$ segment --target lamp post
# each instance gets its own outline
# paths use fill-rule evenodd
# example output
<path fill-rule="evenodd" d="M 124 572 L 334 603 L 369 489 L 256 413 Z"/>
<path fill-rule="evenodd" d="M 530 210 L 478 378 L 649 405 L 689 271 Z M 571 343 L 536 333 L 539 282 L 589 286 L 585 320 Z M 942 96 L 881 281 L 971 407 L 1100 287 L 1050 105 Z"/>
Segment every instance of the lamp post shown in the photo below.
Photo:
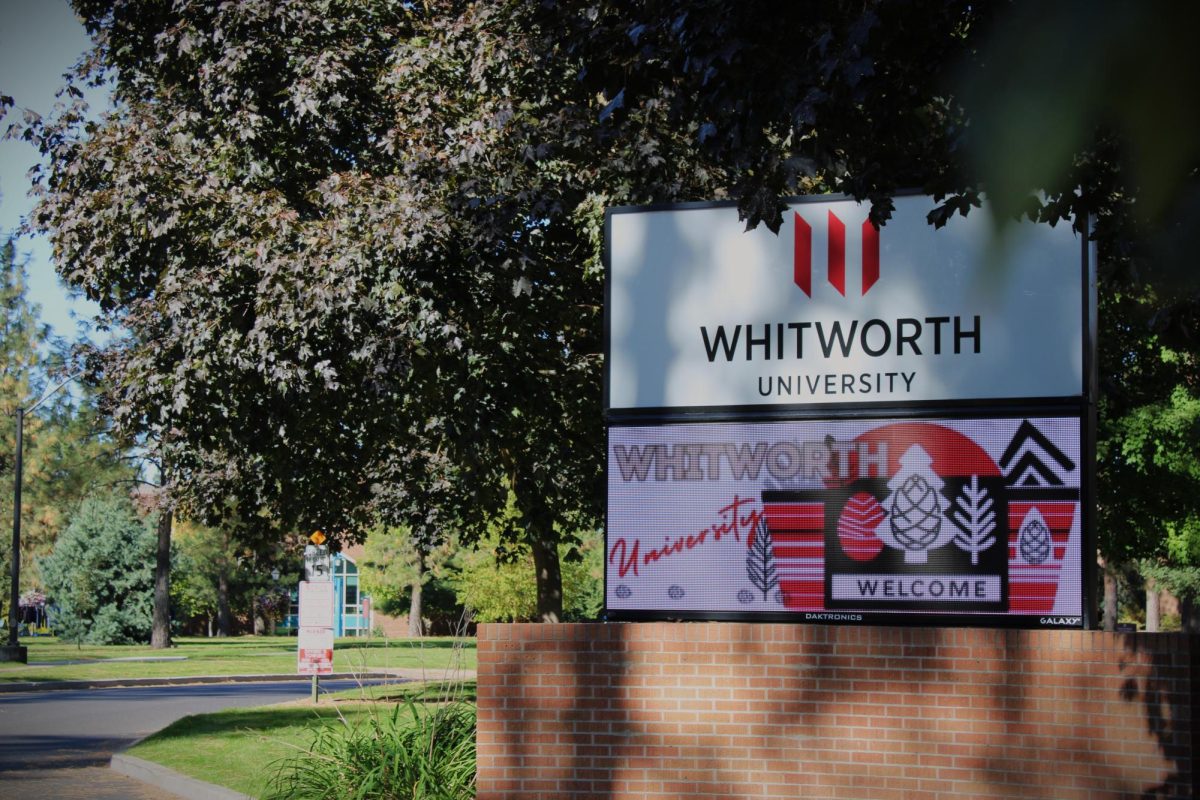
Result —
<path fill-rule="evenodd" d="M 0 649 L 0 661 L 8 661 L 27 662 L 27 648 L 19 645 L 18 634 L 19 579 L 20 571 L 20 532 L 23 432 L 24 408 L 17 407 L 15 415 L 16 421 L 15 455 L 14 468 L 15 475 L 14 486 L 14 510 L 12 534 L 12 554 L 10 566 L 10 605 L 8 619 L 8 640 L 6 645 Z"/>
<path fill-rule="evenodd" d="M 0 662 L 15 661 L 27 664 L 27 648 L 18 644 L 18 622 L 20 563 L 20 541 L 23 441 L 23 426 L 25 413 L 34 411 L 43 403 L 78 376 L 78 372 L 71 375 L 44 395 L 27 409 L 19 406 L 15 412 L 16 431 L 15 443 L 12 545 L 12 554 L 10 566 L 10 605 L 8 619 L 8 643 L 0 648 Z"/>

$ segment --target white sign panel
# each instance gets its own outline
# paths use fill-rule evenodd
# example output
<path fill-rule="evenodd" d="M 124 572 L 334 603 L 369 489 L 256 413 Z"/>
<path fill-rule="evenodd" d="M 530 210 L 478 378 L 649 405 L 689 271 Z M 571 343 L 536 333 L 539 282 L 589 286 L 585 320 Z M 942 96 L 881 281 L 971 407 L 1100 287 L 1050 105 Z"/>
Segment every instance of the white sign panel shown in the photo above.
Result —
<path fill-rule="evenodd" d="M 609 409 L 720 407 L 823 403 L 846 404 L 1083 396 L 1084 388 L 1084 275 L 1082 240 L 1068 225 L 1012 224 L 995 264 L 989 262 L 990 220 L 982 210 L 935 230 L 925 219 L 935 204 L 928 196 L 896 197 L 894 217 L 878 231 L 867 220 L 869 205 L 846 200 L 796 203 L 789 208 L 778 236 L 761 226 L 747 233 L 733 206 L 661 210 L 616 209 L 609 216 Z"/>
<path fill-rule="evenodd" d="M 298 633 L 298 675 L 328 675 L 333 673 L 334 638 L 332 629 L 325 627 L 310 627 L 300 626 Z"/>
<path fill-rule="evenodd" d="M 609 427 L 606 608 L 616 618 L 705 616 L 709 614 L 768 615 L 805 621 L 880 621 L 941 614 L 967 615 L 1047 626 L 1082 626 L 1084 545 L 1082 533 L 1080 417 L 1010 417 L 961 419 L 867 419 L 619 425 Z"/>
<path fill-rule="evenodd" d="M 304 558 L 305 579 L 309 582 L 326 581 L 332 581 L 332 558 L 327 546 L 310 543 L 305 547 Z"/>
<path fill-rule="evenodd" d="M 330 582 L 314 582 L 304 581 L 299 583 L 299 626 L 315 628 L 325 627 L 334 628 L 334 584 Z"/>

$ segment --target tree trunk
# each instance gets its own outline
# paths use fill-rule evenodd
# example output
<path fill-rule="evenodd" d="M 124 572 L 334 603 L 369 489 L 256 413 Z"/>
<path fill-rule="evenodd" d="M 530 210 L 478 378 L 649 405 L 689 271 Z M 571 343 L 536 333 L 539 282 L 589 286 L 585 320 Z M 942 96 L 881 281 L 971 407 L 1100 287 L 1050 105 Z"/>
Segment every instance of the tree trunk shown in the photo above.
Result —
<path fill-rule="evenodd" d="M 539 621 L 552 623 L 561 622 L 563 605 L 561 570 L 557 545 L 552 525 L 543 526 L 530 524 L 528 531 L 536 572 L 537 610 Z"/>
<path fill-rule="evenodd" d="M 1200 614 L 1197 613 L 1197 606 L 1195 598 L 1191 596 L 1186 596 L 1180 599 L 1180 604 L 1181 626 L 1183 632 L 1193 634 L 1200 633 Z"/>
<path fill-rule="evenodd" d="M 166 509 L 161 509 L 159 515 L 157 530 L 157 542 L 151 647 L 157 649 L 171 647 L 170 630 L 170 559 L 172 524 L 172 514 Z"/>
<path fill-rule="evenodd" d="M 418 638 L 424 636 L 423 615 L 423 583 L 425 576 L 425 553 L 417 546 L 416 575 L 411 584 L 410 607 L 408 615 L 408 633 L 410 637 Z"/>
<path fill-rule="evenodd" d="M 227 574 L 223 570 L 218 573 L 217 588 L 217 603 L 218 607 L 217 618 L 217 636 L 222 637 L 229 637 L 231 632 L 231 612 L 229 604 L 229 582 Z"/>
<path fill-rule="evenodd" d="M 420 577 L 412 582 L 411 589 L 410 608 L 408 616 L 408 635 L 411 637 L 423 637 L 423 620 L 422 583 Z"/>
<path fill-rule="evenodd" d="M 525 486 L 523 491 L 517 489 L 517 482 L 514 478 L 511 483 L 517 498 L 517 506 L 521 513 L 526 539 L 531 548 L 535 568 L 538 622 L 556 623 L 562 621 L 563 605 L 562 580 L 558 548 L 558 535 L 554 525 L 555 517 L 542 498 L 542 494 L 530 483 Z"/>
<path fill-rule="evenodd" d="M 1156 581 L 1152 578 L 1147 578 L 1146 583 L 1146 632 L 1158 632 L 1160 627 L 1160 599 Z"/>
<path fill-rule="evenodd" d="M 1111 632 L 1115 631 L 1118 617 L 1118 581 L 1115 573 L 1107 562 L 1102 562 L 1104 598 L 1103 615 L 1103 630 Z"/>

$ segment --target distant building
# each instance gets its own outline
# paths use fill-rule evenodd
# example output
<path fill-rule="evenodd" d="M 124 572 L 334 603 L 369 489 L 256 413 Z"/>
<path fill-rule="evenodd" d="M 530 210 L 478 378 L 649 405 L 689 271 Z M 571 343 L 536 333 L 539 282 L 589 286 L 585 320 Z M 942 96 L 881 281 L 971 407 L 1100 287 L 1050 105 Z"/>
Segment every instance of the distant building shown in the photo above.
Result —
<path fill-rule="evenodd" d="M 334 637 L 369 635 L 373 629 L 373 615 L 370 598 L 360 591 L 358 566 L 355 560 L 346 553 L 335 553 L 332 557 L 332 576 L 336 608 L 334 619 Z M 298 626 L 298 590 L 291 591 L 291 599 L 287 615 L 276 625 L 279 633 L 294 633 Z"/>

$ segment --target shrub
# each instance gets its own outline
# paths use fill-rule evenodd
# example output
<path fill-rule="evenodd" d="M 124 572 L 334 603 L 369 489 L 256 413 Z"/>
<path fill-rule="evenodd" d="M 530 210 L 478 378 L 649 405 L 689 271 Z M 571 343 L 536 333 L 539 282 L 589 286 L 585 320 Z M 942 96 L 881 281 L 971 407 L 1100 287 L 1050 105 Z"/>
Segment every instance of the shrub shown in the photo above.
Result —
<path fill-rule="evenodd" d="M 371 718 L 367 723 L 318 729 L 308 753 L 277 763 L 277 771 L 264 800 L 393 800 L 466 800 L 475 796 L 475 708 L 460 701 L 428 707 L 410 698 L 404 705 L 396 706 L 391 713 Z"/>

